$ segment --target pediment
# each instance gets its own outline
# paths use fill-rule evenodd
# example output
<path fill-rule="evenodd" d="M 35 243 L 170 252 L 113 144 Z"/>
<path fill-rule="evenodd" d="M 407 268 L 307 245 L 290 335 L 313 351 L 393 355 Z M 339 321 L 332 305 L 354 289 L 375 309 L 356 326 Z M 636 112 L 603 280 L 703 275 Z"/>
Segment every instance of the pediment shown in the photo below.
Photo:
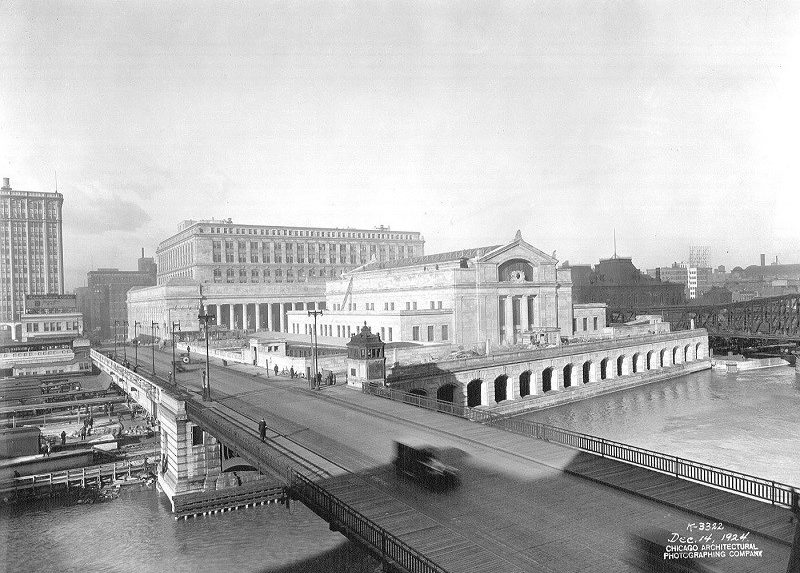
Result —
<path fill-rule="evenodd" d="M 532 246 L 520 237 L 511 243 L 507 245 L 500 247 L 478 258 L 476 262 L 481 263 L 493 263 L 498 265 L 510 260 L 517 259 L 521 259 L 529 261 L 532 265 L 550 264 L 554 265 L 558 263 L 557 259 Z"/>

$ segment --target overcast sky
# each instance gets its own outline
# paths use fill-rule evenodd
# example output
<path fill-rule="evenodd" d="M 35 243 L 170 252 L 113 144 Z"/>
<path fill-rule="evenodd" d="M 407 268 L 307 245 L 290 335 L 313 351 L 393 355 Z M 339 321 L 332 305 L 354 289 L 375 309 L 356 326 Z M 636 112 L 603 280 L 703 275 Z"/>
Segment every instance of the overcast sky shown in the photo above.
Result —
<path fill-rule="evenodd" d="M 641 269 L 687 259 L 690 245 L 708 245 L 712 265 L 754 265 L 762 252 L 783 262 L 800 262 L 800 194 L 798 190 L 800 112 L 800 2 L 496 2 L 188 2 L 0 2 L 3 33 L 0 39 L 0 172 L 16 189 L 53 191 L 56 173 L 64 197 L 64 253 L 68 289 L 84 284 L 86 271 L 99 267 L 133 268 L 141 246 L 150 254 L 184 219 L 214 217 L 255 224 L 372 227 L 382 224 L 424 233 L 427 253 L 508 242 L 520 228 L 527 241 L 562 260 L 590 263 L 612 254 L 615 227 L 619 255 L 630 255 Z"/>

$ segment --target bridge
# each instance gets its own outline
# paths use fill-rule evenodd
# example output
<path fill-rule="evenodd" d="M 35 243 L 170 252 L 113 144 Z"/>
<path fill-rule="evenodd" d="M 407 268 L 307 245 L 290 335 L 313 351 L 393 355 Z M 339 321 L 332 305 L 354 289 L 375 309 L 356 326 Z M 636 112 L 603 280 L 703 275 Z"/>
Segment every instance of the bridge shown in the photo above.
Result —
<path fill-rule="evenodd" d="M 175 506 L 211 483 L 230 483 L 219 477 L 226 469 L 253 467 L 266 476 L 265 481 L 280 480 L 290 493 L 338 530 L 376 552 L 388 570 L 469 572 L 488 571 L 639 571 L 630 562 L 630 535 L 652 526 L 683 532 L 689 524 L 704 520 L 725 522 L 730 532 L 752 531 L 763 558 L 726 560 L 724 571 L 786 572 L 795 528 L 790 507 L 797 509 L 797 489 L 706 465 L 540 425 L 518 423 L 479 408 L 381 389 L 378 397 L 339 386 L 311 392 L 304 382 L 272 376 L 250 365 L 212 366 L 212 402 L 203 402 L 199 367 L 179 375 L 176 385 L 126 369 L 103 354 L 92 351 L 93 361 L 160 422 L 163 463 L 158 482 Z M 439 447 L 445 461 L 460 468 L 463 486 L 449 494 L 438 495 L 396 476 L 391 464 L 394 439 Z M 267 440 L 263 443 L 257 437 L 257 421 L 263 416 L 268 422 Z M 156 370 L 168 371 L 170 355 L 158 352 Z"/>
<path fill-rule="evenodd" d="M 663 315 L 665 321 L 670 322 L 674 330 L 689 329 L 693 323 L 696 328 L 705 328 L 711 338 L 738 339 L 746 341 L 800 344 L 800 293 L 717 305 L 695 305 L 648 307 L 613 308 L 608 309 L 608 320 L 612 323 L 620 323 L 630 321 L 638 315 L 651 314 Z"/>

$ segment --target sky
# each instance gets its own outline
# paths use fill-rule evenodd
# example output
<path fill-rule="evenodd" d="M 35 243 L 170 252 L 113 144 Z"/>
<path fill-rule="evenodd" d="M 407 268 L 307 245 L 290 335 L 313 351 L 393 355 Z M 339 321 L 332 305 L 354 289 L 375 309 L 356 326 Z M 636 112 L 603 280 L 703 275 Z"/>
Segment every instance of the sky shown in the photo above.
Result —
<path fill-rule="evenodd" d="M 593 263 L 616 252 L 643 269 L 688 260 L 690 244 L 708 246 L 711 265 L 758 265 L 760 252 L 783 263 L 800 263 L 798 134 L 800 127 L 800 2 L 597 1 L 331 2 L 12 2 L 0 1 L 0 174 L 16 189 L 63 192 L 65 276 L 68 291 L 85 283 L 86 271 L 101 267 L 134 268 L 142 247 L 148 256 L 187 219 L 230 218 L 239 223 L 370 228 L 380 225 L 423 233 L 426 254 L 510 242 L 518 228 L 528 242 L 563 261 Z"/>

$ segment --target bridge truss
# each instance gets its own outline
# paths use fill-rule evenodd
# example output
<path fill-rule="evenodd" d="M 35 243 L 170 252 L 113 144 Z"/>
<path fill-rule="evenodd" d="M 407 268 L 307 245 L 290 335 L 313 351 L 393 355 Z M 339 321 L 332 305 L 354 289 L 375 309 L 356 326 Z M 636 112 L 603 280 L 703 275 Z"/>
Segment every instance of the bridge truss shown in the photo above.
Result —
<path fill-rule="evenodd" d="M 630 308 L 613 308 L 608 310 L 608 323 L 623 323 L 634 319 L 637 315 L 654 314 L 662 315 L 665 321 L 670 322 L 673 330 L 690 329 L 692 319 L 696 328 L 706 328 L 711 336 L 723 338 L 738 338 L 788 342 L 800 342 L 800 294 L 793 294 L 718 305 L 696 305 Z"/>

